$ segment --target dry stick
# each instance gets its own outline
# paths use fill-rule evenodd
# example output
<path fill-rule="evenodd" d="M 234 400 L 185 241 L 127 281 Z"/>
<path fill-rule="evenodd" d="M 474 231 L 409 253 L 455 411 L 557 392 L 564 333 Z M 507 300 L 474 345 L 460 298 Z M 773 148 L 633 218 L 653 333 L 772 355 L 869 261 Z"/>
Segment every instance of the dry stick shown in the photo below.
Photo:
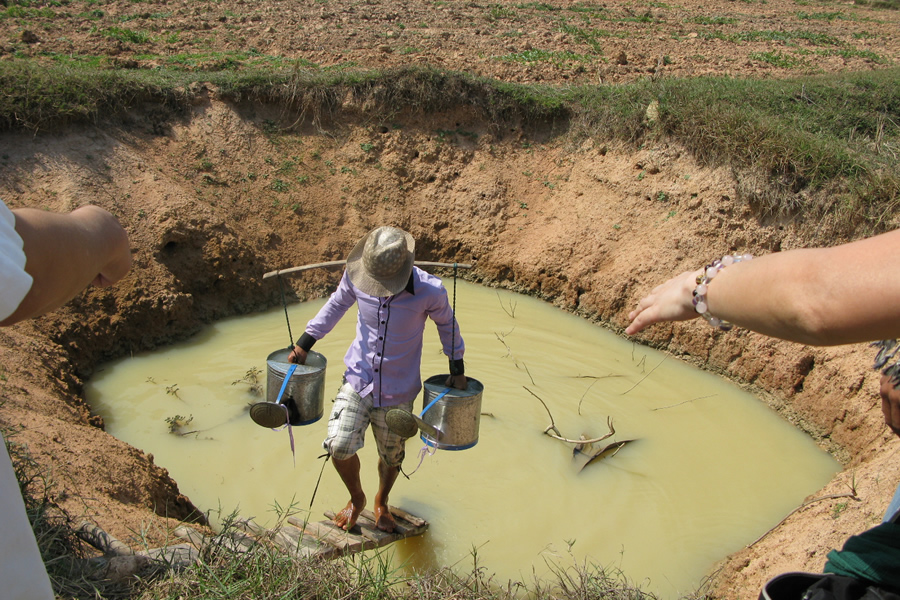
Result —
<path fill-rule="evenodd" d="M 590 389 L 595 384 L 599 381 L 599 378 L 596 378 L 587 388 L 580 399 L 578 405 L 577 412 L 580 416 L 581 414 L 581 406 L 585 397 Z"/>
<path fill-rule="evenodd" d="M 555 426 L 555 422 L 549 409 L 544 401 L 531 390 L 525 386 L 522 387 L 530 393 L 541 402 L 548 414 L 551 420 L 551 424 L 544 433 L 552 429 L 558 433 L 559 433 Z"/>
<path fill-rule="evenodd" d="M 533 385 L 536 385 L 534 380 L 526 364 L 523 361 L 522 366 L 528 375 L 530 380 Z"/>
<path fill-rule="evenodd" d="M 500 342 L 506 347 L 507 353 L 503 358 L 510 356 L 511 356 L 511 350 L 510 348 L 503 338 L 496 332 L 495 331 L 495 335 Z"/>
<path fill-rule="evenodd" d="M 679 406 L 686 403 L 691 402 L 702 399 L 716 396 L 718 394 L 712 394 L 710 395 L 698 397 L 680 402 L 675 404 L 670 405 L 651 409 L 653 411 L 659 410 L 666 409 Z"/>
<path fill-rule="evenodd" d="M 509 302 L 511 310 L 507 310 L 503 303 L 502 299 L 500 297 L 499 292 L 497 292 L 498 301 L 499 301 L 502 309 L 506 314 L 512 318 L 515 318 L 515 307 L 512 303 L 512 301 Z"/>
<path fill-rule="evenodd" d="M 263 275 L 263 280 L 274 276 L 287 274 L 316 268 L 336 266 L 342 266 L 346 264 L 346 260 L 338 260 L 305 265 L 279 270 L 268 272 Z M 456 263 L 428 262 L 427 261 L 415 261 L 414 264 L 418 266 L 451 267 L 455 267 L 467 269 L 472 268 L 472 264 Z"/>
<path fill-rule="evenodd" d="M 533 385 L 537 385 L 536 384 L 527 366 L 524 362 L 520 363 L 512 354 L 510 347 L 506 343 L 503 337 L 495 331 L 495 335 L 500 342 L 506 347 L 507 353 L 503 358 L 509 357 L 513 358 L 516 368 L 523 368 L 526 372 Z"/>
<path fill-rule="evenodd" d="M 542 433 L 554 438 L 567 443 L 578 444 L 589 444 L 598 442 L 607 439 L 616 433 L 614 428 L 611 417 L 608 417 L 607 425 L 611 432 L 601 437 L 593 439 L 583 439 L 575 440 L 563 437 L 555 425 L 555 422 L 549 409 L 544 401 L 526 386 L 522 387 L 539 400 L 546 410 L 551 421 L 551 425 L 546 428 Z M 547 432 L 552 430 L 555 431 L 556 435 Z"/>
<path fill-rule="evenodd" d="M 774 526 L 767 531 L 754 541 L 747 545 L 748 549 L 760 541 L 775 529 L 785 522 L 792 515 L 809 505 L 822 500 L 846 498 L 851 498 L 855 500 L 860 500 L 855 491 L 849 493 L 829 495 L 809 500 L 793 510 Z"/>
<path fill-rule="evenodd" d="M 668 355 L 665 355 L 661 362 L 658 364 L 649 372 L 630 388 L 621 394 L 623 395 L 627 394 L 635 388 L 644 380 L 652 374 L 668 357 Z"/>
<path fill-rule="evenodd" d="M 579 375 L 575 378 L 590 378 L 594 380 L 588 387 L 585 391 L 580 400 L 578 406 L 578 413 L 580 416 L 581 405 L 588 392 L 594 384 L 601 379 L 615 377 L 620 377 L 621 375 L 608 374 L 610 375 L 602 376 Z"/>

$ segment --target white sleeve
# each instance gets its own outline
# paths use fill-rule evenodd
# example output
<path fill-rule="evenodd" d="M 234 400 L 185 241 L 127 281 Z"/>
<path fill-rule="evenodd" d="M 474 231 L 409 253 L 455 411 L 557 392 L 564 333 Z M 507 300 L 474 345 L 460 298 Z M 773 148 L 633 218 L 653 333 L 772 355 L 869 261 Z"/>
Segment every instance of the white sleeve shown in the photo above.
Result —
<path fill-rule="evenodd" d="M 25 270 L 26 258 L 23 248 L 23 241 L 15 229 L 15 216 L 9 208 L 0 200 L 0 321 L 4 320 L 14 312 L 27 294 L 32 285 L 33 279 Z"/>

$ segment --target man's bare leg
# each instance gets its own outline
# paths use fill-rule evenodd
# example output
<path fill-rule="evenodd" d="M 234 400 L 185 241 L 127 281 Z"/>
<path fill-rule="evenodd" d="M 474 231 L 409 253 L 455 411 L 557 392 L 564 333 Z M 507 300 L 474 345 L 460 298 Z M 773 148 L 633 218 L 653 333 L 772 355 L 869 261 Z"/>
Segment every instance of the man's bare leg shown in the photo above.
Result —
<path fill-rule="evenodd" d="M 388 503 L 389 494 L 399 474 L 399 467 L 389 467 L 379 458 L 378 464 L 379 482 L 379 488 L 375 497 L 374 512 L 377 528 L 386 532 L 393 532 L 395 527 L 394 519 L 389 510 Z"/>
<path fill-rule="evenodd" d="M 339 527 L 348 531 L 354 527 L 362 510 L 366 504 L 366 497 L 363 491 L 360 479 L 360 462 L 357 454 L 347 459 L 341 460 L 333 458 L 333 463 L 343 482 L 350 493 L 350 499 L 345 508 L 335 515 L 333 522 Z"/>

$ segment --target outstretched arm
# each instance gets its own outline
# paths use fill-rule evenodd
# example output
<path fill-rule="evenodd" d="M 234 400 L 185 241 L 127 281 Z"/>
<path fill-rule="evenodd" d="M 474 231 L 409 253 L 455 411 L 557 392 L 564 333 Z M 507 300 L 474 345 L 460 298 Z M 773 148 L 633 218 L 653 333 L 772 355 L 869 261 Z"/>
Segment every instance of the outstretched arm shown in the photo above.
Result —
<path fill-rule="evenodd" d="M 55 310 L 70 300 L 90 284 L 105 287 L 113 284 L 127 273 L 132 262 L 127 233 L 110 213 L 96 206 L 85 206 L 66 214 L 55 213 L 33 209 L 17 209 L 12 211 L 16 218 L 15 229 L 22 239 L 26 260 L 25 269 L 33 278 L 33 285 L 16 310 L 0 324 L 5 326 Z"/>
<path fill-rule="evenodd" d="M 709 284 L 706 296 L 709 312 L 714 316 L 751 330 L 777 338 L 814 345 L 834 345 L 900 337 L 900 260 L 900 229 L 870 238 L 830 248 L 801 249 L 775 253 L 732 265 L 720 271 Z M 681 274 L 654 288 L 627 317 L 631 322 L 624 332 L 632 336 L 655 322 L 685 320 L 699 316 L 691 302 L 699 270 Z"/>

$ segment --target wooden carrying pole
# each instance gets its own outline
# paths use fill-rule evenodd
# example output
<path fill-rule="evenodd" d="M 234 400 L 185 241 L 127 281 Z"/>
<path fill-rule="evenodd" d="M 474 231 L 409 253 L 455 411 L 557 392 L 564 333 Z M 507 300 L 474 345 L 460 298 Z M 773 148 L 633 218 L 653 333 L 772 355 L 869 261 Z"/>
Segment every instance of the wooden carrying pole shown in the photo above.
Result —
<path fill-rule="evenodd" d="M 332 261 L 305 265 L 279 270 L 268 272 L 263 275 L 263 280 L 275 276 L 288 274 L 316 268 L 338 266 L 342 266 L 346 264 L 346 260 L 339 260 L 337 261 Z M 416 261 L 413 263 L 417 266 L 444 267 L 454 267 L 467 269 L 472 268 L 472 264 L 458 263 L 451 263 Z"/>

